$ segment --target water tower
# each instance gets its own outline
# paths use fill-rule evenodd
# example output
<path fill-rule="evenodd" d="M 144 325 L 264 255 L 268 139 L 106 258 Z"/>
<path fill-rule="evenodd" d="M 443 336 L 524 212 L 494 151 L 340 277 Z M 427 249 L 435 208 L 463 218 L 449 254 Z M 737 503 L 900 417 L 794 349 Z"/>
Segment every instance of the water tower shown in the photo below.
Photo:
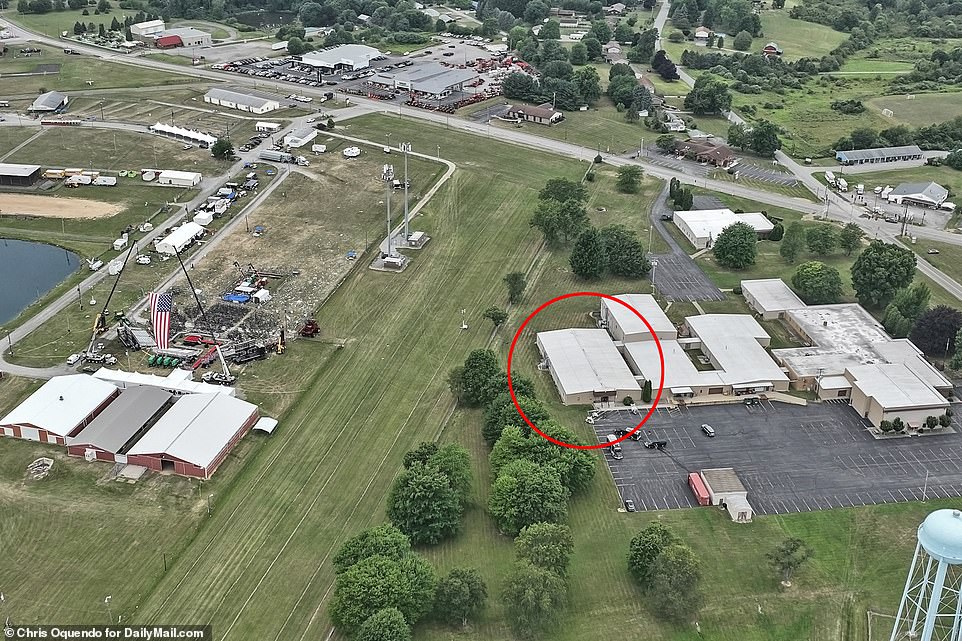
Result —
<path fill-rule="evenodd" d="M 916 549 L 896 618 L 891 641 L 962 641 L 962 527 L 962 512 L 956 509 L 942 509 L 931 513 L 918 528 Z"/>

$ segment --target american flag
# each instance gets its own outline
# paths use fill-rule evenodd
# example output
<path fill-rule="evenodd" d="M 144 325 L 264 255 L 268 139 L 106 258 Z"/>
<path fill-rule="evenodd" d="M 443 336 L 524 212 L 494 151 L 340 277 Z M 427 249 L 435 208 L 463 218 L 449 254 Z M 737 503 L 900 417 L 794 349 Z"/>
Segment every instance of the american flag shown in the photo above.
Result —
<path fill-rule="evenodd" d="M 150 307 L 150 318 L 153 329 L 155 341 L 158 349 L 166 349 L 168 346 L 168 338 L 170 326 L 170 319 L 172 307 L 172 294 L 168 293 L 160 294 L 151 292 L 149 295 L 148 300 Z"/>

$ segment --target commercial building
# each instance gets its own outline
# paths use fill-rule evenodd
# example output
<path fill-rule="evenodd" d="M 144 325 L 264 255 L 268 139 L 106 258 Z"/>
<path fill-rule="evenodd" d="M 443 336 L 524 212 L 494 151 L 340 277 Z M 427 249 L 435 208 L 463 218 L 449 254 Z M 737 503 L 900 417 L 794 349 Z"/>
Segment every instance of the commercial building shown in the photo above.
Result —
<path fill-rule="evenodd" d="M 305 127 L 295 130 L 284 136 L 283 143 L 285 147 L 294 148 L 299 148 L 313 141 L 318 136 L 318 131 L 312 127 Z"/>
<path fill-rule="evenodd" d="M 574 328 L 537 333 L 537 345 L 543 360 L 541 367 L 549 370 L 564 404 L 620 403 L 627 395 L 640 400 L 641 388 L 606 331 L 602 329 L 586 329 Z"/>
<path fill-rule="evenodd" d="M 170 393 L 155 387 L 135 387 L 125 391 L 76 436 L 67 440 L 67 451 L 69 455 L 83 457 L 90 461 L 95 460 L 126 463 L 126 453 L 172 403 L 174 398 Z"/>
<path fill-rule="evenodd" d="M 174 404 L 127 453 L 128 464 L 139 465 L 155 471 L 166 471 L 186 476 L 209 479 L 234 446 L 258 420 L 259 414 L 256 405 L 222 394 L 196 394 L 183 397 Z"/>
<path fill-rule="evenodd" d="M 271 122 L 260 121 L 255 123 L 255 131 L 265 133 L 273 133 L 278 131 L 281 129 L 281 125 L 279 123 Z"/>
<path fill-rule="evenodd" d="M 712 468 L 701 470 L 699 474 L 709 494 L 711 505 L 717 505 L 725 507 L 733 521 L 741 523 L 751 522 L 754 511 L 747 499 L 747 491 L 733 468 Z"/>
<path fill-rule="evenodd" d="M 700 141 L 688 140 L 675 142 L 675 152 L 688 158 L 701 162 L 705 162 L 718 167 L 726 168 L 734 164 L 737 159 L 732 149 L 725 145 L 716 144 L 706 141 Z"/>
<path fill-rule="evenodd" d="M 544 106 L 512 105 L 507 108 L 504 118 L 507 119 L 528 122 L 533 122 L 538 124 L 551 125 L 561 122 L 564 118 L 563 113 L 549 106 Z"/>
<path fill-rule="evenodd" d="M 211 46 L 212 42 L 212 37 L 209 33 L 190 27 L 168 29 L 154 34 L 154 45 L 160 48 L 183 47 L 195 47 L 199 46 L 204 47 Z"/>
<path fill-rule="evenodd" d="M 879 164 L 884 163 L 910 161 L 923 161 L 923 151 L 916 145 L 843 151 L 836 151 L 836 159 L 843 165 Z"/>
<path fill-rule="evenodd" d="M 14 164 L 8 163 L 0 163 L 0 186 L 28 187 L 34 184 L 41 177 L 41 167 L 37 165 Z"/>
<path fill-rule="evenodd" d="M 599 327 L 606 329 L 614 341 L 627 343 L 637 341 L 652 340 L 652 332 L 632 310 L 616 302 L 603 298 L 601 302 Z M 677 329 L 661 308 L 656 300 L 649 294 L 622 294 L 614 297 L 625 302 L 645 318 L 659 340 L 668 340 L 677 338 Z"/>
<path fill-rule="evenodd" d="M 211 135 L 198 131 L 161 123 L 157 123 L 148 127 L 150 132 L 180 141 L 199 145 L 203 148 L 208 148 L 216 142 L 217 138 Z"/>
<path fill-rule="evenodd" d="M 782 279 L 755 279 L 741 281 L 742 292 L 749 306 L 765 320 L 771 320 L 783 318 L 786 311 L 805 307 L 806 305 L 788 285 Z"/>
<path fill-rule="evenodd" d="M 190 172 L 171 170 L 163 170 L 157 176 L 157 184 L 165 186 L 170 186 L 188 188 L 198 185 L 202 180 L 202 174 L 198 172 Z"/>
<path fill-rule="evenodd" d="M 899 205 L 906 204 L 931 208 L 938 208 L 948 199 L 948 190 L 937 183 L 931 182 L 921 183 L 904 183 L 900 184 L 888 194 L 887 199 L 890 203 L 894 203 Z"/>
<path fill-rule="evenodd" d="M 165 24 L 163 20 L 158 19 L 134 24 L 130 26 L 131 34 L 135 40 L 141 41 L 152 40 L 155 35 L 165 30 Z"/>
<path fill-rule="evenodd" d="M 887 363 L 857 366 L 846 369 L 844 375 L 851 385 L 851 405 L 861 416 L 877 426 L 884 420 L 891 421 L 898 417 L 909 427 L 923 426 L 928 416 L 941 416 L 951 406 L 946 398 L 918 376 L 910 367 L 903 363 Z"/>
<path fill-rule="evenodd" d="M 440 64 L 432 62 L 388 72 L 380 72 L 370 79 L 371 83 L 393 89 L 410 92 L 419 96 L 434 99 L 441 99 L 455 92 L 462 92 L 465 84 L 478 79 L 478 73 L 472 69 L 451 68 Z"/>
<path fill-rule="evenodd" d="M 74 436 L 98 416 L 121 393 L 115 386 L 83 374 L 53 377 L 18 406 L 0 420 L 0 435 L 53 444 L 65 445 L 68 438 Z"/>
<path fill-rule="evenodd" d="M 725 228 L 739 222 L 749 224 L 760 238 L 766 237 L 774 228 L 773 223 L 760 213 L 735 213 L 729 209 L 724 209 L 679 211 L 674 213 L 673 222 L 695 248 L 700 249 L 711 247 L 713 243 Z"/>
<path fill-rule="evenodd" d="M 376 49 L 369 46 L 357 44 L 347 44 L 302 54 L 299 58 L 301 64 L 313 67 L 324 73 L 330 73 L 344 70 L 351 71 L 368 68 L 373 60 L 383 55 Z"/>
<path fill-rule="evenodd" d="M 276 97 L 249 90 L 224 89 L 215 87 L 210 89 L 204 96 L 204 101 L 207 103 L 257 114 L 267 113 L 280 108 L 280 102 Z"/>
<path fill-rule="evenodd" d="M 69 98 L 66 94 L 55 91 L 51 91 L 39 95 L 28 109 L 29 112 L 40 113 L 46 113 L 59 112 L 65 109 L 69 102 Z"/>

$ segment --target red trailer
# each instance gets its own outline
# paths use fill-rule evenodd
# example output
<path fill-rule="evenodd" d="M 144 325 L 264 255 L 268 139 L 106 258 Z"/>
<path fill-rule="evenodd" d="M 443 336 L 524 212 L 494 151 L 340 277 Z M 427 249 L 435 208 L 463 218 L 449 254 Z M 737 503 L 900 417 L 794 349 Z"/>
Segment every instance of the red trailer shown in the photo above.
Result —
<path fill-rule="evenodd" d="M 688 475 L 688 483 L 699 505 L 706 506 L 710 504 L 710 496 L 707 488 L 699 473 L 693 472 Z"/>

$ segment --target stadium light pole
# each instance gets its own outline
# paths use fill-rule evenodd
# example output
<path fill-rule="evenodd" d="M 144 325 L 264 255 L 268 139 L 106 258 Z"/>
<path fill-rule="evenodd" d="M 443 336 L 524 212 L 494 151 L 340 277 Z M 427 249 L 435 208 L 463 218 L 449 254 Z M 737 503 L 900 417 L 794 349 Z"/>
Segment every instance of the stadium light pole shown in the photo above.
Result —
<path fill-rule="evenodd" d="M 411 143 L 408 142 L 400 144 L 404 153 L 404 236 L 405 242 L 409 237 L 409 205 L 408 182 L 408 154 L 411 150 Z"/>
<path fill-rule="evenodd" d="M 214 495 L 213 493 L 207 495 L 207 510 L 208 516 L 209 518 L 212 514 L 212 507 L 211 500 Z"/>

